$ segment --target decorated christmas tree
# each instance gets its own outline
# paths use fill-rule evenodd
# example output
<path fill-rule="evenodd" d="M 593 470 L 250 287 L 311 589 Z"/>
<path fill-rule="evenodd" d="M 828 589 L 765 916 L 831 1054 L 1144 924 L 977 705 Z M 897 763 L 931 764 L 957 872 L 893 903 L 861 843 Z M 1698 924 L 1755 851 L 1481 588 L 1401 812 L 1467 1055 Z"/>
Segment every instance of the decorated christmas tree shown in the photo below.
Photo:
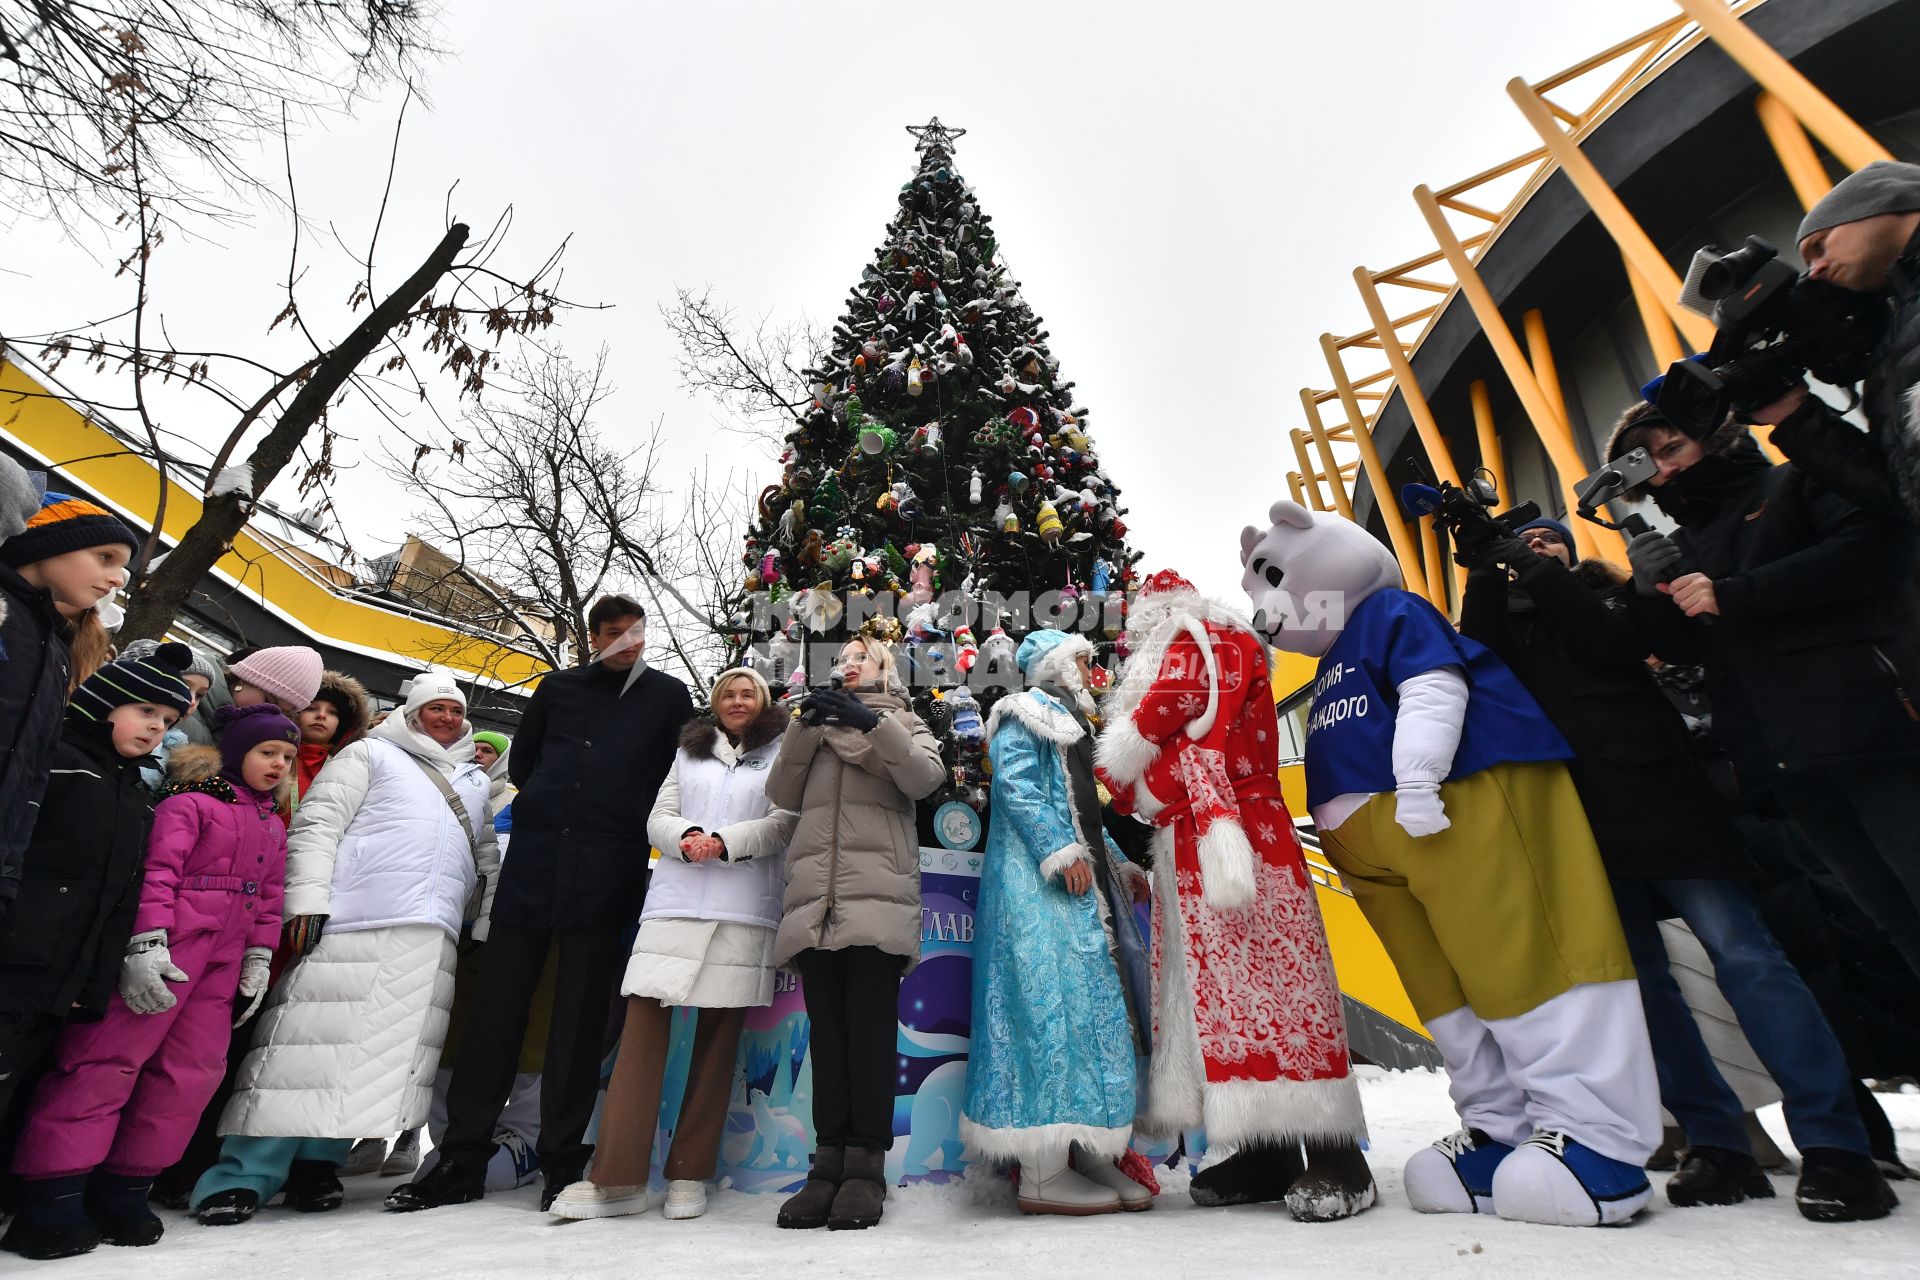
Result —
<path fill-rule="evenodd" d="M 781 482 L 762 491 L 756 525 L 746 538 L 747 588 L 758 604 L 739 640 L 780 689 L 823 681 L 841 642 L 862 629 L 892 641 L 917 710 L 942 741 L 951 780 L 928 807 L 957 802 L 984 816 L 987 801 L 984 726 L 994 699 L 1022 685 L 1014 654 L 1023 635 L 1039 626 L 1082 631 L 1104 652 L 1120 631 L 1136 554 L 1128 549 L 1118 490 L 1101 469 L 1083 407 L 1050 351 L 1046 331 L 1003 264 L 992 221 L 953 164 L 953 143 L 965 130 L 944 128 L 937 119 L 909 130 L 917 139 L 918 170 L 899 192 L 899 210 L 850 295 L 818 367 L 806 371 L 815 392 L 787 436 Z"/>

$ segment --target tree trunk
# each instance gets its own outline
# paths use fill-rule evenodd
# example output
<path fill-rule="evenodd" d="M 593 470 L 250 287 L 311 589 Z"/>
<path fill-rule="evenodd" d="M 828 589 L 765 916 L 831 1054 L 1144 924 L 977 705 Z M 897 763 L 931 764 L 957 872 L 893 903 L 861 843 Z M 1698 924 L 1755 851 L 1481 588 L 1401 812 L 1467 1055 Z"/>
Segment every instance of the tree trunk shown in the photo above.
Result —
<path fill-rule="evenodd" d="M 207 499 L 201 515 L 132 598 L 117 641 L 122 645 L 133 639 L 161 637 L 207 572 L 229 551 L 256 500 L 287 465 L 301 443 L 353 372 L 437 285 L 468 240 L 469 227 L 455 223 L 425 261 L 396 291 L 379 304 L 339 345 L 323 356 L 272 429 L 261 439 L 247 459 L 252 478 L 251 495 L 226 492 Z"/>

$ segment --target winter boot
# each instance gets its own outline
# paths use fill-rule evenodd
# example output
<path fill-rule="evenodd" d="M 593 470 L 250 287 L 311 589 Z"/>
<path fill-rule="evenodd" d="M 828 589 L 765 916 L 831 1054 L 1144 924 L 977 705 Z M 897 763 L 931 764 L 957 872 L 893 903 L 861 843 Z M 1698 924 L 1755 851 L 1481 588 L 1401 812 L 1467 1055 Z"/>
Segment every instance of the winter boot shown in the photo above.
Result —
<path fill-rule="evenodd" d="M 0 1242 L 0 1248 L 36 1260 L 50 1260 L 80 1255 L 94 1250 L 101 1241 L 101 1234 L 86 1213 L 84 1202 L 88 1178 L 83 1174 L 61 1178 L 25 1180 L 21 1186 L 14 1219 Z"/>
<path fill-rule="evenodd" d="M 284 1203 L 288 1207 L 304 1213 L 326 1212 L 337 1208 L 344 1202 L 344 1189 L 330 1161 L 294 1160 L 284 1190 Z"/>
<path fill-rule="evenodd" d="M 1465 1128 L 1434 1143 L 1411 1156 L 1403 1171 L 1403 1185 L 1413 1209 L 1425 1213 L 1465 1213 L 1494 1214 L 1493 1180 L 1496 1169 L 1515 1148 L 1494 1140 L 1479 1128 Z"/>
<path fill-rule="evenodd" d="M 1803 1148 L 1801 1174 L 1794 1196 L 1802 1216 L 1814 1222 L 1841 1222 L 1884 1218 L 1899 1201 L 1872 1157 L 1831 1148 Z"/>
<path fill-rule="evenodd" d="M 1375 1204 L 1377 1192 L 1369 1166 L 1357 1143 L 1350 1140 L 1313 1140 L 1306 1143 L 1307 1169 L 1286 1189 L 1286 1202 L 1293 1217 L 1300 1222 L 1329 1222 L 1354 1216 Z"/>
<path fill-rule="evenodd" d="M 1226 1159 L 1196 1174 L 1190 1182 L 1190 1195 L 1195 1206 L 1216 1207 L 1283 1200 L 1291 1184 L 1305 1171 L 1305 1162 L 1296 1143 L 1246 1143 Z"/>
<path fill-rule="evenodd" d="M 87 1213 L 98 1229 L 103 1242 L 117 1246 L 140 1247 L 157 1243 L 164 1233 L 163 1222 L 146 1206 L 153 1177 L 108 1173 L 96 1170 L 88 1182 L 84 1202 Z"/>
<path fill-rule="evenodd" d="M 1748 1199 L 1774 1198 L 1776 1191 L 1752 1155 L 1710 1146 L 1695 1146 L 1687 1149 L 1679 1169 L 1668 1181 L 1666 1191 L 1669 1202 L 1677 1207 L 1716 1206 L 1733 1205 Z"/>
<path fill-rule="evenodd" d="M 392 1177 L 409 1176 L 419 1169 L 422 1158 L 420 1147 L 421 1130 L 417 1127 L 401 1133 L 379 1167 L 380 1177 Z"/>
<path fill-rule="evenodd" d="M 881 1220 L 886 1192 L 885 1149 L 850 1147 L 846 1150 L 842 1180 L 834 1197 L 827 1225 L 830 1230 L 853 1230 L 871 1228 Z"/>
<path fill-rule="evenodd" d="M 778 1213 L 777 1226 L 790 1229 L 814 1229 L 827 1225 L 835 1197 L 843 1177 L 846 1149 L 838 1146 L 823 1146 L 816 1149 L 811 1170 L 803 1188 L 784 1203 Z"/>
<path fill-rule="evenodd" d="M 197 1219 L 202 1225 L 211 1226 L 239 1225 L 248 1221 L 257 1213 L 260 1203 L 258 1193 L 246 1188 L 234 1188 L 211 1195 L 200 1204 L 196 1214 Z"/>
<path fill-rule="evenodd" d="M 383 1138 L 364 1138 L 355 1143 L 344 1162 L 339 1168 L 339 1177 L 355 1177 L 372 1175 L 380 1171 L 387 1154 L 387 1140 Z"/>
<path fill-rule="evenodd" d="M 1493 1176 L 1493 1198 L 1503 1219 L 1566 1226 L 1605 1226 L 1625 1223 L 1647 1205 L 1653 1195 L 1643 1167 L 1607 1157 L 1559 1131 L 1539 1131 L 1500 1163 Z"/>
<path fill-rule="evenodd" d="M 582 1180 L 565 1187 L 554 1198 L 548 1210 L 553 1216 L 567 1220 L 582 1220 L 644 1214 L 649 1206 L 648 1188 L 643 1184 L 601 1186 L 591 1181 Z"/>
<path fill-rule="evenodd" d="M 480 1200 L 485 1194 L 485 1165 L 473 1169 L 462 1162 L 443 1156 L 432 1169 L 413 1183 L 405 1184 L 392 1191 L 385 1200 L 385 1209 L 395 1212 L 411 1212 Z M 551 1204 L 548 1197 L 542 1208 Z"/>
<path fill-rule="evenodd" d="M 1022 1213 L 1073 1216 L 1090 1216 L 1117 1212 L 1123 1207 L 1118 1191 L 1069 1168 L 1066 1153 L 1060 1152 L 1020 1163 L 1016 1202 Z"/>
<path fill-rule="evenodd" d="M 1119 1197 L 1121 1210 L 1128 1212 L 1150 1210 L 1154 1203 L 1154 1192 L 1122 1170 L 1115 1161 L 1093 1153 L 1079 1143 L 1074 1143 L 1071 1148 L 1071 1168 L 1090 1181 L 1115 1192 Z"/>

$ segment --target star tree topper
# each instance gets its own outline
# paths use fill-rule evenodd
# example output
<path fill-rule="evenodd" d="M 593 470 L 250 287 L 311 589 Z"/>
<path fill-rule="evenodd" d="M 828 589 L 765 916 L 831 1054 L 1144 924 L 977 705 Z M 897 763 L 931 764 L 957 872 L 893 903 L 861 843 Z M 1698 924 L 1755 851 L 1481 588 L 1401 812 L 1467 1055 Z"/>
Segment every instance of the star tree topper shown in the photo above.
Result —
<path fill-rule="evenodd" d="M 950 154 L 953 141 L 967 133 L 964 128 L 947 128 L 935 115 L 925 126 L 906 126 L 906 131 L 916 138 L 916 149 L 923 152 L 934 148 Z"/>

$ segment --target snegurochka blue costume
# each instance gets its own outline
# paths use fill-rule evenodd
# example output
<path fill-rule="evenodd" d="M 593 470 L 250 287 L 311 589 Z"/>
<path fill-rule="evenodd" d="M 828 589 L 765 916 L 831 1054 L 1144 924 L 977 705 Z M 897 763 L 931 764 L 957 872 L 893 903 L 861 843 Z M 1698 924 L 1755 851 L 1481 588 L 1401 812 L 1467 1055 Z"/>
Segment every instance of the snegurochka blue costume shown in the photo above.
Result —
<path fill-rule="evenodd" d="M 972 1044 L 960 1133 L 975 1158 L 1020 1164 L 1019 1206 L 1029 1213 L 1090 1214 L 1152 1207 L 1151 1192 L 1115 1167 L 1131 1136 L 1136 1105 L 1136 1055 L 1145 1049 L 1148 978 L 1145 948 L 1130 906 L 1130 882 L 1145 873 L 1127 862 L 1102 831 L 1082 662 L 1092 651 L 1085 637 L 1041 630 L 1023 641 L 1016 659 L 1031 688 L 1000 698 L 987 729 L 992 771 L 991 823 L 981 877 L 972 995 Z"/>

